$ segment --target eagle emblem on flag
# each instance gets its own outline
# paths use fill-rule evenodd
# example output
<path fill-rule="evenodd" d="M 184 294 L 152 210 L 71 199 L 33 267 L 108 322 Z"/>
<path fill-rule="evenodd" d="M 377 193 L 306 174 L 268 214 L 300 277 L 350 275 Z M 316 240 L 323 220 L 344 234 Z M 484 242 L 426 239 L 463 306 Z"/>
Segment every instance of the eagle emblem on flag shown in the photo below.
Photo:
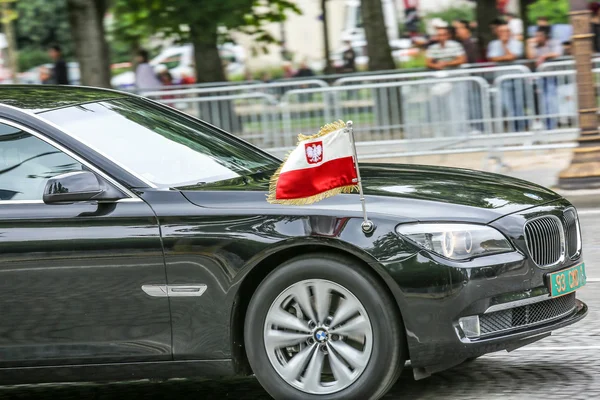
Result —
<path fill-rule="evenodd" d="M 316 142 L 312 143 L 306 143 L 305 146 L 307 162 L 310 164 L 314 164 L 319 163 L 322 159 L 323 149 L 322 142 Z"/>
<path fill-rule="evenodd" d="M 267 201 L 275 204 L 298 205 L 307 205 L 341 193 L 349 193 L 358 190 L 358 176 L 351 130 L 342 120 L 325 126 L 316 134 L 311 136 L 299 135 L 297 147 L 291 151 L 283 163 L 271 178 Z"/>

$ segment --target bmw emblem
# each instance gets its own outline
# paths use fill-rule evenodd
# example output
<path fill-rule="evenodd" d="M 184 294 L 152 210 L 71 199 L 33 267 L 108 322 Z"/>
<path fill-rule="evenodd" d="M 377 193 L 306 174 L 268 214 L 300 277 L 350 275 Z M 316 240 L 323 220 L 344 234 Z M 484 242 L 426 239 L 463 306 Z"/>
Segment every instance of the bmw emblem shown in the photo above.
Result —
<path fill-rule="evenodd" d="M 321 343 L 326 341 L 328 337 L 328 333 L 323 330 L 318 330 L 315 334 L 315 340 Z"/>

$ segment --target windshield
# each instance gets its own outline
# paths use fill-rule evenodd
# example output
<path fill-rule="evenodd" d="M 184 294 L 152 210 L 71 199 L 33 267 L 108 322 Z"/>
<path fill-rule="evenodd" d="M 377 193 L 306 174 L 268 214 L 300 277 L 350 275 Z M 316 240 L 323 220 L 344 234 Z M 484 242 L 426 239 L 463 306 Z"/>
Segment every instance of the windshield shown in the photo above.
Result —
<path fill-rule="evenodd" d="M 231 136 L 169 110 L 140 99 L 130 98 L 81 105 L 49 111 L 41 114 L 42 117 L 54 123 L 87 145 L 136 175 L 158 187 L 174 187 L 214 182 L 275 170 L 281 161 Z"/>

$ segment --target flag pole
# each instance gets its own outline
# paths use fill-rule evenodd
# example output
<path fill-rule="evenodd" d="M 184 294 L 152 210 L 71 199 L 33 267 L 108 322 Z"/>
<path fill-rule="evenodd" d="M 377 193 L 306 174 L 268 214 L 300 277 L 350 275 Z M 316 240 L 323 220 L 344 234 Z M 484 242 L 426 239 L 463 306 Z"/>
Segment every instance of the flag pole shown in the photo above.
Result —
<path fill-rule="evenodd" d="M 360 200 L 362 207 L 363 217 L 364 219 L 361 225 L 363 232 L 367 234 L 373 232 L 375 227 L 372 221 L 368 219 L 366 208 L 366 202 L 363 191 L 361 178 L 359 169 L 357 153 L 354 135 L 353 128 L 353 121 L 347 121 L 346 126 L 349 131 L 352 144 L 353 153 L 355 166 L 357 175 L 357 183 L 359 190 Z"/>

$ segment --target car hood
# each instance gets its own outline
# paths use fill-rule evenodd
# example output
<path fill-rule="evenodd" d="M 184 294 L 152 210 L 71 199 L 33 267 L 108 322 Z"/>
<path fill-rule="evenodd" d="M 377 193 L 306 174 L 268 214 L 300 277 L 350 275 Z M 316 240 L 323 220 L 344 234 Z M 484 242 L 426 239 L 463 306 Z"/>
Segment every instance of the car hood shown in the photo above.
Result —
<path fill-rule="evenodd" d="M 361 164 L 360 168 L 368 212 L 376 214 L 389 215 L 401 221 L 457 221 L 487 223 L 506 215 L 560 199 L 559 195 L 550 190 L 529 182 L 501 175 L 462 169 L 428 166 L 377 164 Z M 212 208 L 227 208 L 231 209 L 250 208 L 259 213 L 269 209 L 292 214 L 346 213 L 359 215 L 361 208 L 357 194 L 336 196 L 312 205 L 294 207 L 268 204 L 265 198 L 268 187 L 268 174 L 260 174 L 250 179 L 242 178 L 196 186 L 190 186 L 180 189 L 191 202 L 200 206 Z"/>

